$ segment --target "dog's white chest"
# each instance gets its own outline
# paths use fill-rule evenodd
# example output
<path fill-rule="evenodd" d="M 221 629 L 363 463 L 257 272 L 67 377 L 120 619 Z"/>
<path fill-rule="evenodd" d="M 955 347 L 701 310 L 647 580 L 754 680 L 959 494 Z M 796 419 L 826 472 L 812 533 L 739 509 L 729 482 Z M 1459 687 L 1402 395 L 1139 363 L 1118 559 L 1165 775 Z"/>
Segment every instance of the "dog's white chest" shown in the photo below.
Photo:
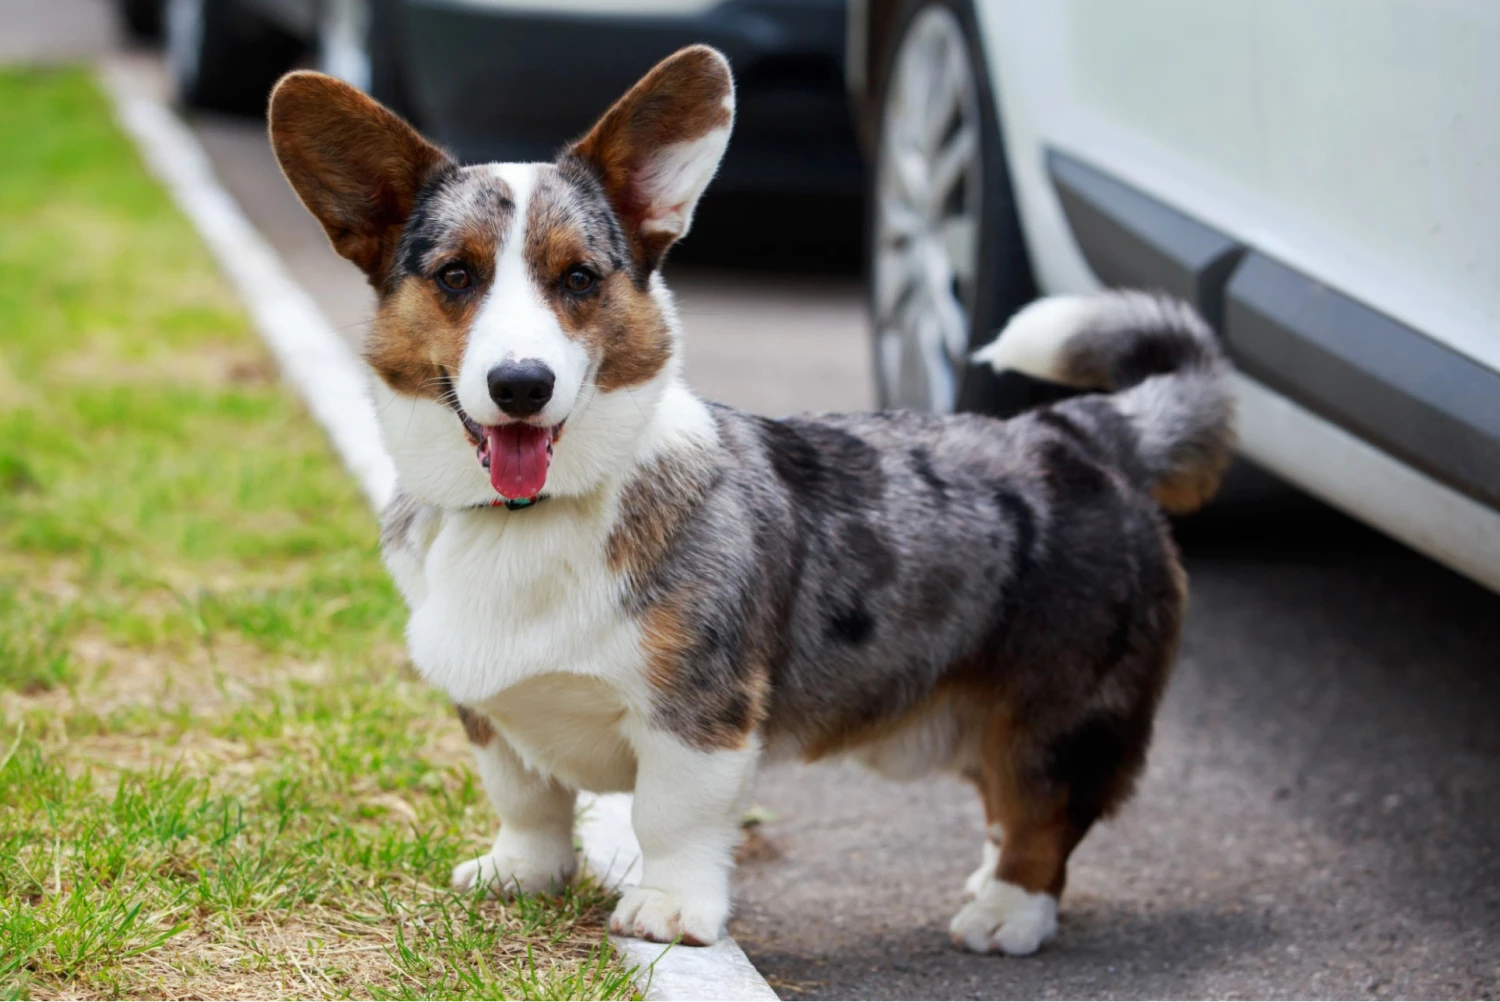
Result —
<path fill-rule="evenodd" d="M 639 687 L 642 661 L 638 627 L 621 609 L 622 582 L 608 567 L 604 554 L 603 520 L 585 517 L 567 501 L 548 501 L 538 508 L 507 514 L 484 512 L 449 514 L 421 560 L 422 589 L 402 588 L 410 596 L 421 596 L 413 606 L 407 632 L 411 659 L 424 677 L 460 703 L 478 704 L 529 678 L 556 673 L 596 677 L 626 691 Z"/>

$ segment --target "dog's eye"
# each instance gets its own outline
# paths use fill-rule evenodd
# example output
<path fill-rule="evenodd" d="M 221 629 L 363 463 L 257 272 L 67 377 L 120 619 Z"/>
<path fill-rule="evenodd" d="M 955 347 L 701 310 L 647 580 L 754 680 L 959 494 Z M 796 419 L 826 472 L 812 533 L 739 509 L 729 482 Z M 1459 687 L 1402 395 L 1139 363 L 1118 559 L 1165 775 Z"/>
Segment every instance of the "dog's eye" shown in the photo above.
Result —
<path fill-rule="evenodd" d="M 451 264 L 444 267 L 438 274 L 437 278 L 439 283 L 448 291 L 459 292 L 469 288 L 472 283 L 472 276 L 470 272 L 465 266 L 458 264 Z"/>
<path fill-rule="evenodd" d="M 596 280 L 594 275 L 585 268 L 578 267 L 568 270 L 564 277 L 564 286 L 569 292 L 577 294 L 586 293 L 592 289 Z"/>

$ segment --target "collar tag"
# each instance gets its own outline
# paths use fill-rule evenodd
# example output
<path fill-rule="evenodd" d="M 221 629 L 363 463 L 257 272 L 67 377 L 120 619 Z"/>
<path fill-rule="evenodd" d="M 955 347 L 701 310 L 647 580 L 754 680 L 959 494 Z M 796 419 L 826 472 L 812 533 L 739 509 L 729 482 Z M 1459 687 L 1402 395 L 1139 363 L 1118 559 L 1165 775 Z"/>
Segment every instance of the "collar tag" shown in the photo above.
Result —
<path fill-rule="evenodd" d="M 541 501 L 546 499 L 547 495 L 539 495 L 532 498 L 517 498 L 513 499 L 501 497 L 497 497 L 489 503 L 488 507 L 504 507 L 508 510 L 514 511 L 530 507 Z"/>

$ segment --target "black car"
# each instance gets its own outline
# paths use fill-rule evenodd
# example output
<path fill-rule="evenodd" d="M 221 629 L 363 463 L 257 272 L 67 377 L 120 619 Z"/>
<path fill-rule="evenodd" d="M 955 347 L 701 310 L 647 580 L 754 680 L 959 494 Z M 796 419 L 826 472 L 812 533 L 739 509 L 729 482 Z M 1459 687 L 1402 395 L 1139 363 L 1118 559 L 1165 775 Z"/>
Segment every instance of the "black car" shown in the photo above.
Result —
<path fill-rule="evenodd" d="M 141 35 L 157 29 L 165 35 L 168 63 L 182 106 L 260 114 L 274 79 L 295 65 L 312 65 L 348 80 L 399 111 L 465 161 L 548 159 L 568 139 L 580 133 L 652 64 L 682 45 L 703 41 L 724 51 L 735 68 L 739 88 L 736 136 L 715 185 L 716 191 L 858 196 L 864 178 L 843 81 L 845 0 L 274 0 L 117 0 L 125 23 Z"/>

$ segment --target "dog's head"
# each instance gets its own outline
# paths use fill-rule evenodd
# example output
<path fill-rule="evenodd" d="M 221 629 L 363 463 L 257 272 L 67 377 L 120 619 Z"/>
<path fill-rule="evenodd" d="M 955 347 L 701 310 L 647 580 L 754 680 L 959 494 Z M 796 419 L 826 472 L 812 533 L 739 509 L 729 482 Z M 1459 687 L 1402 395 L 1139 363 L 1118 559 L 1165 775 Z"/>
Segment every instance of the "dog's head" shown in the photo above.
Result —
<path fill-rule="evenodd" d="M 697 45 L 676 53 L 650 71 L 585 135 L 548 164 L 494 164 L 460 167 L 393 113 L 347 84 L 314 72 L 292 72 L 276 86 L 270 102 L 270 140 L 290 184 L 327 231 L 337 251 L 363 269 L 379 298 L 364 354 L 375 373 L 381 429 L 406 490 L 435 505 L 465 507 L 548 494 L 584 494 L 627 463 L 666 381 L 675 377 L 677 330 L 670 299 L 655 273 L 670 245 L 687 232 L 699 198 L 717 169 L 731 130 L 735 96 L 728 64 L 716 50 Z"/>

